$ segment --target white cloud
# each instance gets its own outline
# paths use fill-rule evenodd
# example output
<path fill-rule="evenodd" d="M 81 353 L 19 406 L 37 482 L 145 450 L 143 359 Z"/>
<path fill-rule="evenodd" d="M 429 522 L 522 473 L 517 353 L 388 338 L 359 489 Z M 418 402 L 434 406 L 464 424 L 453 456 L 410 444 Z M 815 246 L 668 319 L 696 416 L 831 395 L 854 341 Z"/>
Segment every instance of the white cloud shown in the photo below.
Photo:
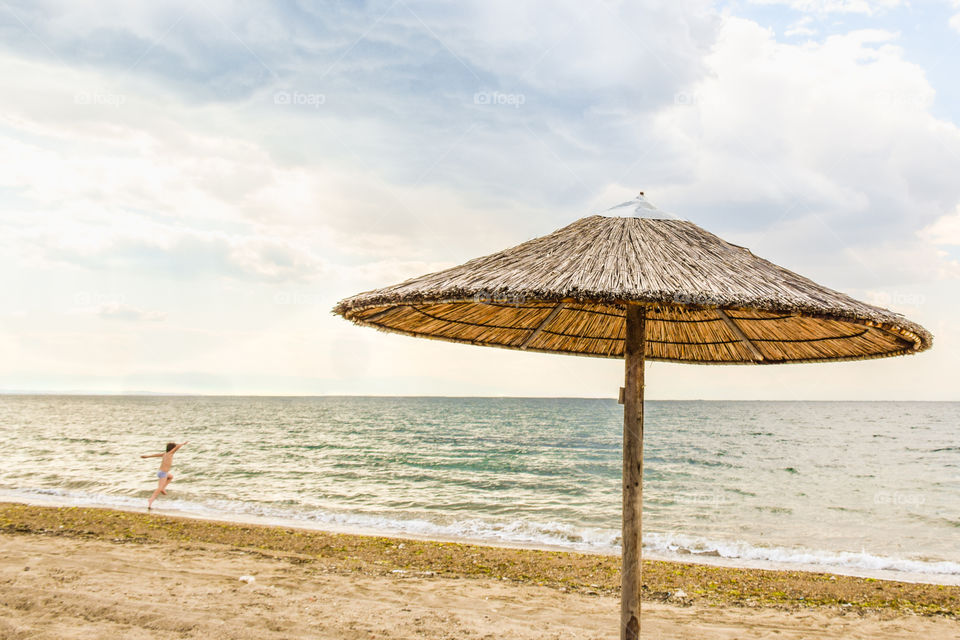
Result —
<path fill-rule="evenodd" d="M 934 93 L 920 67 L 905 61 L 893 34 L 881 31 L 859 31 L 827 38 L 823 43 L 785 44 L 753 22 L 730 17 L 725 23 L 715 50 L 707 60 L 712 74 L 689 90 L 696 99 L 664 111 L 657 122 L 666 146 L 683 149 L 686 179 L 663 190 L 664 199 L 717 229 L 727 228 L 757 248 L 776 247 L 784 258 L 816 255 L 818 264 L 849 250 L 851 256 L 862 255 L 890 243 L 917 255 L 924 250 L 914 234 L 960 202 L 960 186 L 953 171 L 960 153 L 960 128 L 931 114 Z M 860 287 L 904 277 L 906 265 L 891 264 L 866 271 L 855 280 Z M 918 267 L 915 277 L 932 272 Z"/>
<path fill-rule="evenodd" d="M 471 200 L 461 189 L 422 179 L 396 183 L 369 165 L 393 157 L 392 166 L 403 167 L 416 149 L 392 155 L 358 140 L 375 132 L 378 139 L 392 140 L 395 136 L 384 124 L 335 118 L 319 128 L 333 132 L 329 138 L 309 139 L 317 129 L 316 120 L 273 106 L 238 112 L 231 107 L 186 105 L 161 88 L 148 89 L 136 82 L 113 89 L 125 98 L 120 106 L 74 102 L 74 97 L 82 87 L 104 86 L 107 75 L 92 69 L 67 71 L 59 65 L 0 55 L 0 69 L 8 80 L 8 97 L 0 121 L 8 127 L 0 153 L 0 185 L 16 196 L 0 213 L 1 243 L 22 260 L 35 262 L 55 253 L 91 267 L 96 259 L 113 259 L 134 267 L 136 246 L 144 249 L 146 259 L 166 251 L 169 265 L 179 261 L 186 274 L 193 258 L 204 273 L 220 265 L 233 277 L 285 278 L 321 272 L 330 255 L 345 254 L 397 261 L 421 260 L 425 245 L 475 247 L 475 251 L 491 251 L 513 238 L 511 232 L 528 224 L 529 213 L 544 215 L 544 211 L 506 201 L 497 194 Z M 501 168 L 498 143 L 468 139 L 463 144 L 490 156 L 457 180 L 487 182 L 484 172 Z M 463 219 L 511 220 L 510 228 L 487 223 L 464 237 Z M 263 121 L 279 132 L 259 139 Z M 442 154 L 431 162 L 441 168 L 451 159 Z M 355 147 L 342 155 L 345 142 L 337 136 L 347 136 Z M 284 158 L 290 148 L 297 149 L 298 160 Z M 310 157 L 315 146 L 325 151 L 315 161 Z M 356 155 L 368 152 L 370 161 Z"/>
<path fill-rule="evenodd" d="M 718 17 L 704 1 L 647 4 L 461 3 L 441 11 L 413 3 L 343 10 L 288 28 L 290 18 L 267 9 L 191 11 L 192 5 L 79 5 L 16 9 L 54 51 L 48 52 L 25 35 L 0 54 L 5 89 L 0 117 L 0 261 L 25 277 L 10 284 L 0 308 L 10 340 L 0 339 L 0 372 L 13 377 L 26 370 L 80 376 L 180 376 L 184 383 L 205 377 L 232 390 L 283 390 L 292 379 L 310 392 L 603 394 L 619 386 L 620 365 L 429 343 L 356 330 L 328 313 L 337 298 L 449 266 L 539 235 L 646 190 L 653 201 L 820 281 L 934 318 L 939 296 L 917 283 L 957 274 L 956 262 L 939 239 L 952 237 L 960 188 L 950 170 L 960 155 L 957 127 L 930 114 L 935 95 L 921 68 L 906 61 L 895 32 L 865 30 L 800 44 L 820 23 L 804 15 L 793 26 L 791 45 L 751 21 Z M 674 396 L 711 389 L 719 376 L 666 369 L 656 394 Z M 792 2 L 818 15 L 878 11 L 857 2 Z M 271 99 L 278 88 L 323 93 L 323 106 L 278 105 Z M 486 89 L 524 96 L 522 107 L 477 104 L 472 96 Z M 784 386 L 738 372 L 723 381 L 760 380 L 746 392 L 776 396 Z M 249 51 L 218 24 L 217 14 L 240 36 Z M 362 41 L 350 47 L 380 13 L 387 12 Z"/>
<path fill-rule="evenodd" d="M 859 14 L 874 15 L 905 4 L 904 0 L 749 0 L 752 4 L 771 5 L 785 5 L 795 10 L 804 12 L 822 14 Z"/>
<path fill-rule="evenodd" d="M 709 3 L 698 0 L 678 2 L 650 2 L 642 5 L 626 2 L 587 4 L 573 0 L 554 2 L 542 1 L 532 3 L 496 2 L 471 2 L 441 19 L 440 37 L 449 36 L 449 45 L 481 72 L 491 72 L 500 78 L 511 78 L 555 93 L 592 91 L 593 100 L 605 98 L 602 93 L 618 87 L 621 95 L 658 94 L 668 98 L 672 93 L 670 86 L 699 73 L 701 57 L 711 43 L 717 19 Z M 637 86 L 622 86 L 622 79 L 633 76 Z"/>
<path fill-rule="evenodd" d="M 317 277 L 325 267 L 315 247 L 327 237 L 327 219 L 316 212 L 323 181 L 299 168 L 277 165 L 266 150 L 247 140 L 221 135 L 202 120 L 219 115 L 186 107 L 121 87 L 126 97 L 120 106 L 74 102 L 77 87 L 100 84 L 103 76 L 95 71 L 64 72 L 53 65 L 0 56 L 0 63 L 11 89 L 2 118 L 7 130 L 0 152 L 0 184 L 8 194 L 0 219 L 4 245 L 24 263 L 58 262 L 93 268 L 139 268 L 183 275 L 210 274 L 273 280 Z"/>
<path fill-rule="evenodd" d="M 960 246 L 960 206 L 958 206 L 956 211 L 942 216 L 933 223 L 920 231 L 919 236 L 934 244 Z"/>
<path fill-rule="evenodd" d="M 62 244 L 47 247 L 49 260 L 96 269 L 123 270 L 177 279 L 187 279 L 217 276 L 279 282 L 292 282 L 315 279 L 321 276 L 325 268 L 321 260 L 311 253 L 288 242 L 267 238 L 245 237 L 232 237 L 218 232 L 202 233 L 166 229 L 167 234 L 150 238 L 139 236 L 114 236 L 101 238 L 103 245 L 93 250 L 75 250 Z"/>
<path fill-rule="evenodd" d="M 804 16 L 785 30 L 784 35 L 788 37 L 803 36 L 811 36 L 816 35 L 817 31 L 810 26 L 813 24 L 813 17 L 809 16 Z"/>
<path fill-rule="evenodd" d="M 229 9 L 231 3 L 175 4 L 152 8 L 43 1 L 38 10 L 26 2 L 15 10 L 30 30 L 14 28 L 6 45 L 13 53 L 57 62 L 71 102 L 75 94 L 116 94 L 127 100 L 112 113 L 121 122 L 139 114 L 138 123 L 178 141 L 172 130 L 186 113 L 183 104 L 205 107 L 189 114 L 194 132 L 210 130 L 261 146 L 280 164 L 310 166 L 316 184 L 316 167 L 366 176 L 368 184 L 452 187 L 456 196 L 496 193 L 501 201 L 516 199 L 558 206 L 585 200 L 613 174 L 630 168 L 650 141 L 647 129 L 629 126 L 673 100 L 677 91 L 703 73 L 702 58 L 713 42 L 719 18 L 708 0 L 582 3 L 571 0 L 533 3 L 465 2 L 443 7 L 426 3 L 378 1 L 369 4 L 329 7 L 260 5 Z M 324 94 L 323 108 L 280 107 L 272 102 L 277 90 Z M 523 108 L 476 104 L 474 95 L 485 90 L 521 96 Z M 140 97 L 164 103 L 156 118 L 147 118 L 134 107 Z M 90 110 L 73 114 L 69 127 L 84 130 Z M 80 83 L 70 77 L 90 68 L 108 72 Z M 229 112 L 215 108 L 229 101 Z"/>

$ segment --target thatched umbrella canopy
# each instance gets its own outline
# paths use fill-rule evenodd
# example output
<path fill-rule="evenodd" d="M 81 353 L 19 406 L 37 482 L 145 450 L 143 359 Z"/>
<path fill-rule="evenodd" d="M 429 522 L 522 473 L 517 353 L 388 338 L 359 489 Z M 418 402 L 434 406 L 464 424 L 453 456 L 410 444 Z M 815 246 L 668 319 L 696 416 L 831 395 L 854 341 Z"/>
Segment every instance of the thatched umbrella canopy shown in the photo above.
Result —
<path fill-rule="evenodd" d="M 897 313 L 853 299 L 754 255 L 750 250 L 729 243 L 690 222 L 659 211 L 642 196 L 509 249 L 444 270 L 342 300 L 333 311 L 356 323 L 412 336 L 513 349 L 625 359 L 623 578 L 621 636 L 639 638 L 640 545 L 642 486 L 643 359 L 704 364 L 770 364 L 867 359 L 917 353 L 932 346 L 932 334 Z"/>

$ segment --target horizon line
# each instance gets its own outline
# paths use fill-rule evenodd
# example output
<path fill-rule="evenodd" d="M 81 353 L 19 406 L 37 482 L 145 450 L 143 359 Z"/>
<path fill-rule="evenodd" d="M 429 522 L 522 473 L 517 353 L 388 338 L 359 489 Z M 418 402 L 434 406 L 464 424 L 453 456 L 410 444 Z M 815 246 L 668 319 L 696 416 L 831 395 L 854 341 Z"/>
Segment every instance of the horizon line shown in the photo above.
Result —
<path fill-rule="evenodd" d="M 320 394 L 250 393 L 159 392 L 146 390 L 126 391 L 38 390 L 0 390 L 0 396 L 45 396 L 110 397 L 198 397 L 221 398 L 400 398 L 423 399 L 522 399 L 545 400 L 617 400 L 616 396 L 546 396 L 506 395 L 443 395 L 421 394 L 350 394 L 346 393 Z M 892 402 L 960 402 L 960 399 L 865 399 L 769 398 L 648 398 L 644 402 L 868 402 L 873 403 Z"/>

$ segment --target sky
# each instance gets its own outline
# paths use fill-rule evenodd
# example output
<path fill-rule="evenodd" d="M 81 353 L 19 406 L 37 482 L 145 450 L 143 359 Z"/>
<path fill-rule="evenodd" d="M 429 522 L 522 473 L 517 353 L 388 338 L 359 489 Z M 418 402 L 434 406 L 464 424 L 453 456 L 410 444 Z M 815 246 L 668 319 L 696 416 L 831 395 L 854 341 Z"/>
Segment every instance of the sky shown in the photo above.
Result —
<path fill-rule="evenodd" d="M 517 245 L 644 192 L 653 203 L 822 284 L 909 316 L 935 334 L 934 349 L 916 356 L 860 362 L 749 368 L 648 363 L 648 399 L 958 400 L 960 348 L 960 1 L 788 0 L 621 2 L 615 0 L 311 3 L 0 0 L 0 391 L 129 393 L 439 395 L 615 397 L 623 377 L 622 361 L 515 352 L 414 339 L 357 327 L 330 313 L 339 299 Z"/>

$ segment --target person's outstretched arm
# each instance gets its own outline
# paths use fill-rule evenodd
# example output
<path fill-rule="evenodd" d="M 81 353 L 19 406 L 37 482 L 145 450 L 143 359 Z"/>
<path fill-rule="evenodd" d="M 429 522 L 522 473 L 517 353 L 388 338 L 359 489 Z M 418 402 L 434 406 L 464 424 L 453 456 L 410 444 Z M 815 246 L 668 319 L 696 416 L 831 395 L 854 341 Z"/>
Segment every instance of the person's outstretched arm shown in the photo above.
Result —
<path fill-rule="evenodd" d="M 143 458 L 162 457 L 163 457 L 164 453 L 157 453 L 155 454 L 150 454 L 142 455 L 139 457 Z"/>
<path fill-rule="evenodd" d="M 177 445 L 172 449 L 170 453 L 174 453 L 180 449 L 183 446 L 189 442 L 187 441 Z"/>

